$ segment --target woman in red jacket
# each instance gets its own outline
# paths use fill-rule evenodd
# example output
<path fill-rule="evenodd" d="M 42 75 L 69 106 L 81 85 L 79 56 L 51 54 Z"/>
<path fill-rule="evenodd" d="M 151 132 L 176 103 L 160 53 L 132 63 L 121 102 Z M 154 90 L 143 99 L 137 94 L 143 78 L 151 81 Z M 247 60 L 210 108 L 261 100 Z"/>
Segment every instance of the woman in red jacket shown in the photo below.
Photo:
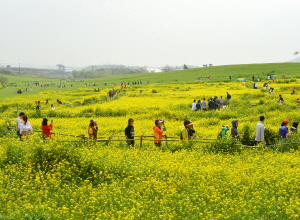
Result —
<path fill-rule="evenodd" d="M 162 128 L 163 124 L 163 120 L 159 119 L 161 120 L 155 120 L 155 125 L 157 125 L 153 127 L 154 133 L 154 138 L 155 136 L 154 143 L 157 147 L 161 147 L 161 142 L 162 142 L 161 140 L 163 136 L 163 130 Z"/>
<path fill-rule="evenodd" d="M 42 127 L 43 137 L 45 139 L 49 137 L 50 139 L 52 138 L 50 130 L 51 131 L 53 128 L 53 120 L 51 120 L 51 124 L 49 126 L 48 123 L 48 119 L 46 118 L 44 118 L 42 122 L 42 126 L 40 127 Z"/>

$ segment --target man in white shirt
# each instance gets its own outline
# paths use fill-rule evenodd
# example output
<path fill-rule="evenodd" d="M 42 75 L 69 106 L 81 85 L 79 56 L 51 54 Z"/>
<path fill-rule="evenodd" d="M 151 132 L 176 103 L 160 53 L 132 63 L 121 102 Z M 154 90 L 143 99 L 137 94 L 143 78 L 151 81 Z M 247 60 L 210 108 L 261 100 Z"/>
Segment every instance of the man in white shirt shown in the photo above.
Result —
<path fill-rule="evenodd" d="M 255 140 L 257 143 L 265 141 L 264 140 L 264 132 L 265 128 L 263 124 L 265 119 L 265 117 L 264 116 L 260 116 L 260 122 L 257 123 L 256 128 L 256 135 Z"/>
<path fill-rule="evenodd" d="M 17 134 L 21 140 L 21 135 L 20 131 L 22 120 L 22 119 L 25 114 L 24 112 L 20 112 L 19 115 L 19 117 L 17 117 L 16 122 L 16 128 Z"/>

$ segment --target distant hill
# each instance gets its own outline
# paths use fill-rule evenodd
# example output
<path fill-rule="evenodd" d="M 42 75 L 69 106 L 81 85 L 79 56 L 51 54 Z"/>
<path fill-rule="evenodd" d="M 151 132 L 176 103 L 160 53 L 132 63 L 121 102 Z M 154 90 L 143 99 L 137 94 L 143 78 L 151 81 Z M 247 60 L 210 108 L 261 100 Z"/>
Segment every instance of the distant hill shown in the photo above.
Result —
<path fill-rule="evenodd" d="M 300 57 L 299 57 L 297 58 L 296 58 L 292 60 L 288 61 L 289 62 L 300 62 Z"/>

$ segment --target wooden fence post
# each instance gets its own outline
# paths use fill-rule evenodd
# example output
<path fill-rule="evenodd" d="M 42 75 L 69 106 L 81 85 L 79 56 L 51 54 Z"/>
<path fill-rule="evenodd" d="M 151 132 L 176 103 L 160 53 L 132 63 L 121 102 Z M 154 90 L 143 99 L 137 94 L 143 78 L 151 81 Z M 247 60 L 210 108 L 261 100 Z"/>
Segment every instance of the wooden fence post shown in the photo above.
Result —
<path fill-rule="evenodd" d="M 141 134 L 140 139 L 140 147 L 142 147 L 143 134 L 142 136 Z"/>

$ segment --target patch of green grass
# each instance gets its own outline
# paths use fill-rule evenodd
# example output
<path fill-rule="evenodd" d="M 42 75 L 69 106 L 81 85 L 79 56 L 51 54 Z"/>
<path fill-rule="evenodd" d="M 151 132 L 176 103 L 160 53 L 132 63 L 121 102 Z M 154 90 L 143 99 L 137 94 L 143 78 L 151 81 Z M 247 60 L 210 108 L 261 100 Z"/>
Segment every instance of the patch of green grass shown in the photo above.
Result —
<path fill-rule="evenodd" d="M 84 79 L 83 81 L 79 79 L 72 79 L 73 82 L 67 82 L 71 79 L 61 79 L 45 78 L 18 76 L 2 75 L 8 79 L 8 87 L 0 89 L 0 98 L 20 96 L 21 95 L 16 93 L 19 88 L 23 91 L 31 87 L 35 90 L 27 92 L 24 92 L 21 96 L 35 94 L 37 94 L 43 91 L 62 91 L 84 88 L 91 91 L 98 88 L 112 88 L 119 89 L 121 82 L 130 83 L 130 87 L 139 87 L 147 84 L 147 80 L 152 84 L 156 83 L 167 84 L 177 84 L 184 83 L 201 84 L 207 82 L 229 82 L 229 74 L 232 78 L 232 81 L 236 81 L 239 78 L 245 78 L 250 81 L 252 76 L 259 77 L 266 82 L 268 74 L 276 75 L 276 81 L 283 83 L 289 83 L 291 78 L 299 78 L 300 63 L 271 63 L 267 64 L 254 64 L 232 65 L 218 66 L 183 70 L 163 73 L 148 73 L 132 74 L 112 76 L 93 79 Z M 54 83 L 55 86 L 44 87 L 38 86 L 26 86 L 25 84 L 31 84 L 38 81 L 41 85 Z M 133 81 L 137 82 L 142 81 L 142 84 L 132 85 Z M 280 79 L 284 75 L 288 78 L 285 80 Z M 198 77 L 202 77 L 204 81 L 198 81 Z M 207 77 L 211 76 L 211 81 L 207 81 Z M 92 83 L 96 83 L 98 86 L 92 86 Z M 60 84 L 66 87 L 58 88 Z M 21 86 L 15 87 L 12 86 L 17 84 Z"/>

